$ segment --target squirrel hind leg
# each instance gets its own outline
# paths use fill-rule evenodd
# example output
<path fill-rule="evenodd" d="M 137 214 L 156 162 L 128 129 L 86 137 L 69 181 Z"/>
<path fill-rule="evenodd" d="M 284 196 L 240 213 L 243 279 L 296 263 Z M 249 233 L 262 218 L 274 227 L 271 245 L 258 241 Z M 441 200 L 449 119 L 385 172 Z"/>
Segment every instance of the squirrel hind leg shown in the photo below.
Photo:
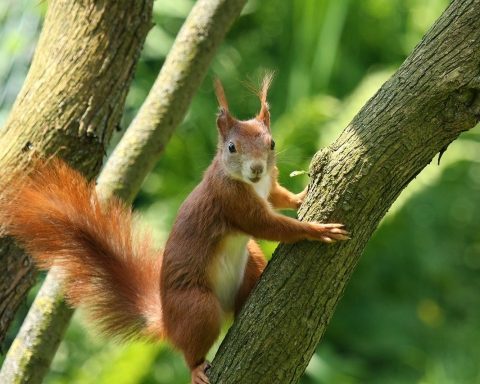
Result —
<path fill-rule="evenodd" d="M 219 301 L 211 291 L 199 287 L 181 290 L 170 290 L 164 294 L 162 303 L 164 316 L 163 321 L 164 331 L 166 336 L 174 346 L 183 352 L 186 361 L 192 373 L 192 383 L 203 383 L 199 380 L 205 375 L 200 372 L 199 366 L 204 365 L 206 355 L 216 340 L 220 333 L 222 317 L 222 313 Z M 197 381 L 193 381 L 194 375 Z"/>
<path fill-rule="evenodd" d="M 252 239 L 250 239 L 247 245 L 248 257 L 243 280 L 241 286 L 240 286 L 235 299 L 234 313 L 236 318 L 237 317 L 244 305 L 250 294 L 260 277 L 267 264 L 265 257 L 260 247 L 256 241 Z"/>

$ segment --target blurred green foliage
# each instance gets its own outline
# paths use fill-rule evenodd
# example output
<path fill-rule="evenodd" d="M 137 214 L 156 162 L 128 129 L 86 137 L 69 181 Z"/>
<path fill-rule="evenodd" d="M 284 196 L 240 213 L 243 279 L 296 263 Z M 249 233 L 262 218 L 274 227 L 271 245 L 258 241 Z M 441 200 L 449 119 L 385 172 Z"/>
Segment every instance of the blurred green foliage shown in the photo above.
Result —
<path fill-rule="evenodd" d="M 146 181 L 134 205 L 143 213 L 145 224 L 153 228 L 160 245 L 165 240 L 178 206 L 200 179 L 215 152 L 217 135 L 214 124 L 216 104 L 212 88 L 212 78 L 217 75 L 223 80 L 232 110 L 240 118 L 249 118 L 259 109 L 258 100 L 245 88 L 245 82 L 256 85 L 264 70 L 273 68 L 277 73 L 270 95 L 274 134 L 277 144 L 282 182 L 298 192 L 307 182 L 306 176 L 288 177 L 290 171 L 307 169 L 310 158 L 318 148 L 329 144 L 366 101 L 401 63 L 448 4 L 448 0 L 302 0 L 290 1 L 250 0 L 220 50 L 182 125 L 178 128 L 158 166 Z M 477 277 L 480 270 L 480 133 L 477 128 L 464 135 L 449 147 L 440 164 L 431 164 L 402 194 L 380 226 L 361 260 L 324 338 L 302 379 L 302 383 L 403 383 L 480 383 L 480 284 Z M 98 338 L 92 328 L 85 322 L 82 311 L 78 311 L 58 352 L 46 383 L 119 383 L 187 383 L 188 374 L 179 354 L 166 345 L 135 343 L 119 346 Z M 0 125 L 5 118 L 26 73 L 46 5 L 33 0 L 3 0 L 0 7 Z M 193 4 L 192 0 L 160 0 L 155 2 L 154 26 L 148 37 L 127 102 L 123 124 L 127 126 L 147 93 L 183 21 Z M 270 255 L 275 244 L 263 244 Z"/>

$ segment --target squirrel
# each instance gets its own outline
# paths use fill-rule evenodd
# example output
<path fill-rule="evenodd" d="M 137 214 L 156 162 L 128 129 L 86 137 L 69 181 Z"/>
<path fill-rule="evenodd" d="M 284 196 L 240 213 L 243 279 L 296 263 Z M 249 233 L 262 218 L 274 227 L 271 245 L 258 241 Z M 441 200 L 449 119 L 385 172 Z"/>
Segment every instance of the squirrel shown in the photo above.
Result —
<path fill-rule="evenodd" d="M 276 213 L 274 209 L 299 209 L 308 189 L 296 195 L 277 183 L 278 171 L 275 162 L 275 143 L 272 138 L 267 92 L 273 77 L 266 75 L 258 95 L 262 106 L 256 117 L 246 121 L 238 120 L 230 113 L 225 93 L 220 81 L 215 81 L 215 90 L 219 106 L 217 125 L 219 136 L 217 153 L 199 185 L 193 190 L 181 206 L 163 250 L 158 250 L 152 245 L 148 234 L 135 232 L 132 228 L 134 217 L 130 209 L 116 197 L 102 202 L 96 194 L 94 182 L 87 182 L 83 176 L 58 158 L 37 163 L 35 170 L 14 186 L 12 195 L 0 206 L 0 219 L 9 235 L 14 236 L 42 270 L 55 266 L 60 272 L 65 286 L 66 298 L 72 306 L 85 306 L 93 320 L 104 334 L 123 340 L 141 337 L 157 340 L 166 339 L 182 352 L 190 370 L 192 384 L 209 384 L 206 355 L 219 334 L 223 317 L 228 313 L 238 314 L 266 266 L 264 255 L 254 238 L 285 242 L 294 242 L 306 239 L 330 243 L 348 239 L 348 233 L 342 224 L 322 224 L 315 222 L 304 222 Z"/>

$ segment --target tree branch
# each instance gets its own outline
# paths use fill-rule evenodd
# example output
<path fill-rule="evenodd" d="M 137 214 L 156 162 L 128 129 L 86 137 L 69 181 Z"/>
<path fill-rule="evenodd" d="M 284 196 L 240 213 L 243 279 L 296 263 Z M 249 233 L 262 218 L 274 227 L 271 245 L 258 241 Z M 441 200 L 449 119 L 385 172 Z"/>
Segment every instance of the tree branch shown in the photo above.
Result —
<path fill-rule="evenodd" d="M 333 144 L 317 153 L 312 162 L 309 193 L 300 213 L 301 219 L 346 223 L 353 236 L 351 241 L 331 246 L 308 242 L 279 246 L 248 303 L 228 333 L 215 358 L 210 375 L 211 383 L 296 383 L 304 371 L 333 314 L 335 308 L 367 242 L 381 219 L 406 185 L 432 160 L 433 156 L 458 137 L 460 133 L 475 126 L 480 116 L 480 0 L 455 0 L 447 9 L 396 73 L 363 108 Z"/>
<path fill-rule="evenodd" d="M 127 201 L 131 201 L 138 192 L 143 181 L 160 157 L 176 126 L 181 122 L 194 95 L 206 74 L 209 65 L 216 51 L 233 22 L 240 14 L 246 0 L 198 0 L 179 33 L 171 50 L 148 96 L 136 117 L 113 153 L 99 179 L 100 191 L 119 196 Z"/>
<path fill-rule="evenodd" d="M 181 121 L 196 90 L 204 77 L 215 52 L 232 23 L 239 15 L 246 0 L 199 0 L 193 8 L 179 34 L 155 83 L 139 113 L 108 160 L 98 180 L 97 189 L 104 200 L 116 195 L 131 203 L 144 179 L 160 156 L 176 125 Z M 52 269 L 48 275 L 24 322 L 21 329 L 8 353 L 0 372 L 0 383 L 40 383 L 46 373 L 73 312 L 64 302 L 62 289 Z"/>
<path fill-rule="evenodd" d="M 113 130 L 119 123 L 126 95 L 143 42 L 150 27 L 152 0 L 143 0 L 135 2 L 124 0 L 108 0 L 100 3 L 90 0 L 75 1 L 65 0 L 51 0 L 49 6 L 44 25 L 28 75 L 5 125 L 0 131 L 0 182 L 7 184 L 12 176 L 28 170 L 32 156 L 58 154 L 90 178 L 96 176 L 101 166 L 105 150 Z M 10 238 L 4 237 L 0 239 L 0 329 L 1 343 L 15 312 L 35 280 L 36 271 L 29 258 Z"/>

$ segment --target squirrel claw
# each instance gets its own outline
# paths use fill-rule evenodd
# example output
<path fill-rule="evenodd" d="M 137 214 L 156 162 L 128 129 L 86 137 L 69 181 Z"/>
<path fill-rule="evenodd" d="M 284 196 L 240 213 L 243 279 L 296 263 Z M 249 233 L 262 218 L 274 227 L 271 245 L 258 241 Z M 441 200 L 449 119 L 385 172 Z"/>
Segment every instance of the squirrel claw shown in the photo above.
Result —
<path fill-rule="evenodd" d="M 191 384 L 210 384 L 210 382 L 206 374 L 207 370 L 211 368 L 211 364 L 207 361 L 205 361 L 194 368 L 191 372 Z"/>
<path fill-rule="evenodd" d="M 318 240 L 327 243 L 334 243 L 338 241 L 344 241 L 350 239 L 349 232 L 344 229 L 344 224 L 332 223 L 324 224 L 315 222 L 311 222 L 310 224 L 313 231 L 313 235 L 310 239 L 314 240 Z"/>
<path fill-rule="evenodd" d="M 316 223 L 326 228 L 344 228 L 345 226 L 344 224 L 336 223 L 328 223 L 324 224 L 320 223 Z"/>
<path fill-rule="evenodd" d="M 323 242 L 328 243 L 335 243 L 336 241 L 331 238 L 326 236 L 323 236 L 319 239 Z"/>

